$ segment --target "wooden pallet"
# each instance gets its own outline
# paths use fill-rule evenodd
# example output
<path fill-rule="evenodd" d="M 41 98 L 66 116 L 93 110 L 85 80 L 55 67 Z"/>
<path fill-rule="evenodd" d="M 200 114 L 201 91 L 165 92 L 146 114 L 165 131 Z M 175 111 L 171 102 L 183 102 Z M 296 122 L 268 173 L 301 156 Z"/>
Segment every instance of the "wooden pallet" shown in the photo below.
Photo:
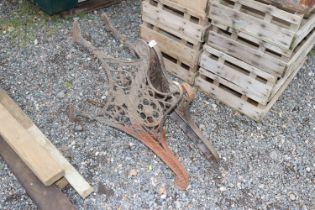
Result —
<path fill-rule="evenodd" d="M 200 60 L 200 64 L 201 68 L 199 74 L 214 79 L 220 83 L 240 93 L 245 96 L 254 100 L 261 104 L 266 105 L 273 88 L 277 81 L 277 77 L 274 76 L 244 62 L 225 53 L 215 49 L 209 46 L 205 45 L 204 47 L 204 51 L 201 56 Z"/>
<path fill-rule="evenodd" d="M 305 30 L 309 33 L 301 40 L 300 40 L 298 45 L 286 55 L 284 55 L 274 52 L 263 43 L 258 44 L 253 41 L 249 36 L 246 37 L 236 31 L 231 29 L 227 31 L 222 29 L 215 26 L 212 26 L 209 32 L 208 41 L 208 45 L 223 52 L 232 56 L 251 65 L 263 70 L 268 73 L 278 77 L 283 77 L 287 70 L 287 65 L 292 58 L 293 57 L 300 52 L 302 47 L 310 35 L 314 27 L 312 27 L 312 30 Z"/>
<path fill-rule="evenodd" d="M 198 61 L 202 50 L 202 46 L 205 40 L 206 32 L 210 24 L 206 15 L 200 14 L 196 11 L 203 9 L 204 13 L 206 13 L 207 5 L 206 1 L 197 1 L 195 5 L 188 1 L 178 0 L 174 1 L 158 0 L 145 0 L 142 4 L 142 16 L 143 22 L 140 33 L 142 38 L 148 41 L 155 40 L 158 44 L 163 56 L 166 69 L 172 74 L 193 85 L 198 67 Z M 188 5 L 193 5 L 196 7 L 185 7 Z"/>
<path fill-rule="evenodd" d="M 143 22 L 153 25 L 165 31 L 189 42 L 193 44 L 197 44 L 205 41 L 205 37 L 206 31 L 209 27 L 209 23 L 207 18 L 197 17 L 191 14 L 186 12 L 185 8 L 181 8 L 174 4 L 173 3 L 173 7 L 169 6 L 169 2 L 165 1 L 159 1 L 147 0 L 142 2 L 142 16 Z"/>
<path fill-rule="evenodd" d="M 224 25 L 220 24 L 217 20 L 212 20 L 212 25 L 224 31 L 226 31 L 235 36 L 235 38 L 240 39 L 238 40 L 243 40 L 254 47 L 255 48 L 259 48 L 260 52 L 262 53 L 266 52 L 277 57 L 282 57 L 287 60 L 291 57 L 294 50 L 309 33 L 314 29 L 315 25 L 315 11 L 313 11 L 310 16 L 306 17 L 303 18 L 301 25 L 296 33 L 292 44 L 290 49 L 283 49 L 280 47 L 263 41 L 258 37 L 253 36 L 231 27 Z"/>
<path fill-rule="evenodd" d="M 158 46 L 161 51 L 163 56 L 166 69 L 172 74 L 189 83 L 193 84 L 196 73 L 198 69 L 198 63 L 199 57 L 201 53 L 202 43 L 194 44 L 190 43 L 163 30 L 151 24 L 143 23 L 140 28 L 140 33 L 142 38 L 147 41 L 154 40 L 157 42 Z"/>
<path fill-rule="evenodd" d="M 286 72 L 283 77 L 279 78 L 260 69 L 252 66 L 240 60 L 225 53 L 208 46 L 205 46 L 205 50 L 201 57 L 200 62 L 201 67 L 199 71 L 199 75 L 196 80 L 196 85 L 205 92 L 212 95 L 216 98 L 224 103 L 256 120 L 261 119 L 269 110 L 293 78 L 302 65 L 315 43 L 315 29 L 301 43 L 298 50 L 285 65 L 287 65 Z"/>
<path fill-rule="evenodd" d="M 237 30 L 257 38 L 261 41 L 263 41 L 278 47 L 284 50 L 290 50 L 294 41 L 296 33 L 299 29 L 303 21 L 303 15 L 285 11 L 274 6 L 255 0 L 212 0 L 210 3 L 210 9 L 209 16 L 214 22 Z"/>
<path fill-rule="evenodd" d="M 200 89 L 211 97 L 213 97 L 217 99 L 233 109 L 240 112 L 257 121 L 261 120 L 268 112 L 279 98 L 290 83 L 301 68 L 306 58 L 301 62 L 300 62 L 298 67 L 292 69 L 296 69 L 292 73 L 287 75 L 282 81 L 285 81 L 281 87 L 276 93 L 273 97 L 268 103 L 267 105 L 262 105 L 250 99 L 238 92 L 234 90 L 229 88 L 223 84 L 221 84 L 214 79 L 207 77 L 203 75 L 199 75 L 196 79 L 196 84 Z"/>

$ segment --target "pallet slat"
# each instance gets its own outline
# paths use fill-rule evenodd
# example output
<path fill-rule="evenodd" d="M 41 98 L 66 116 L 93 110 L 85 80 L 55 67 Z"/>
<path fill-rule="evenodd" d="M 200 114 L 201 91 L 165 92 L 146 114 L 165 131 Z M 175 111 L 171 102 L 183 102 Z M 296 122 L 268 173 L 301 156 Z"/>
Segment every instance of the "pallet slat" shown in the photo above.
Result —
<path fill-rule="evenodd" d="M 286 66 L 284 62 L 273 56 L 269 54 L 266 54 L 260 51 L 259 48 L 250 46 L 246 41 L 240 40 L 236 40 L 232 38 L 232 34 L 228 33 L 224 31 L 214 31 L 210 30 L 208 41 L 209 45 L 224 52 L 245 62 L 258 68 L 263 69 L 267 72 L 273 75 L 278 76 L 282 76 L 285 70 Z"/>

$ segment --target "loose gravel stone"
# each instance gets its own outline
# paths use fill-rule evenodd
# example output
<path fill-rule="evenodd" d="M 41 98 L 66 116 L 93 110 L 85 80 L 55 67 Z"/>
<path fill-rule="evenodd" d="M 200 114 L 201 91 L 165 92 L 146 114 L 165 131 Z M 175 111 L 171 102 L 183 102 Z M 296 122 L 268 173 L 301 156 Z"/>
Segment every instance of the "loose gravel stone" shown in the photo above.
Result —
<path fill-rule="evenodd" d="M 83 131 L 83 127 L 80 125 L 76 125 L 74 129 L 77 133 L 78 132 Z"/>

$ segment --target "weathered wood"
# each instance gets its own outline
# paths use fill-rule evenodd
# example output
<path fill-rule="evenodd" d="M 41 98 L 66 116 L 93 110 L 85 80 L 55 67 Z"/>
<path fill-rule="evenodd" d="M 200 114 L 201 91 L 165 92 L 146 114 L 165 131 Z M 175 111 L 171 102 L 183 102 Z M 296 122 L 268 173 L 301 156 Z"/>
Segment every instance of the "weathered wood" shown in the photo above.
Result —
<path fill-rule="evenodd" d="M 260 39 L 261 40 L 286 50 L 290 49 L 295 37 L 296 32 L 299 28 L 303 20 L 303 15 L 288 12 L 270 5 L 258 1 L 250 0 L 212 0 L 210 3 L 210 8 L 209 17 L 214 21 L 221 24 L 243 32 Z"/>
<path fill-rule="evenodd" d="M 0 134 L 25 163 L 42 182 L 47 186 L 51 185 L 59 179 L 64 175 L 64 171 L 62 168 L 45 149 L 34 140 L 34 139 L 23 127 L 8 111 L 1 103 L 0 105 Z"/>
<path fill-rule="evenodd" d="M 209 46 L 205 46 L 205 50 L 201 57 L 201 68 L 199 71 L 199 75 L 196 80 L 196 85 L 203 91 L 211 95 L 236 110 L 241 112 L 250 117 L 256 120 L 260 120 L 269 110 L 292 80 L 302 66 L 308 54 L 314 45 L 315 41 L 315 30 L 313 30 L 300 44 L 295 50 L 290 60 L 286 62 L 286 69 L 283 76 L 278 79 L 278 78 L 264 72 L 265 69 L 258 68 L 250 65 L 240 60 L 225 53 L 215 49 Z"/>
<path fill-rule="evenodd" d="M 87 182 L 71 164 L 63 156 L 60 152 L 46 137 L 38 128 L 32 121 L 21 109 L 7 94 L 4 90 L 0 89 L 0 104 L 2 104 L 19 123 L 23 126 L 36 142 L 38 144 L 42 145 L 53 157 L 57 162 L 61 165 L 65 172 L 64 176 L 73 188 L 79 193 L 82 198 L 86 198 L 94 190 Z"/>
<path fill-rule="evenodd" d="M 208 44 L 213 47 L 223 52 L 241 60 L 257 68 L 262 69 L 266 72 L 275 76 L 282 76 L 285 71 L 286 65 L 284 61 L 267 53 L 261 52 L 256 46 L 252 46 L 248 44 L 243 40 L 238 40 L 223 31 L 217 31 L 211 30 L 209 33 L 209 37 Z"/>
<path fill-rule="evenodd" d="M 164 59 L 165 66 L 167 71 L 192 85 L 198 69 L 198 62 L 199 56 L 201 52 L 201 44 L 195 45 L 188 45 L 185 41 L 178 38 L 177 39 L 170 34 L 164 33 L 160 30 L 155 30 L 151 29 L 144 23 L 140 29 L 140 33 L 142 38 L 147 41 L 155 40 L 157 43 L 157 45 L 161 51 Z M 156 27 L 153 28 L 156 29 Z"/>
<path fill-rule="evenodd" d="M 27 193 L 30 197 L 37 205 L 40 209 L 45 210 L 74 210 L 75 208 L 64 194 L 55 186 L 47 186 L 43 185 L 42 183 L 32 172 L 18 156 L 2 138 L 0 135 L 0 154 L 8 165 L 9 167 L 20 183 L 25 189 Z"/>
<path fill-rule="evenodd" d="M 259 104 L 254 104 L 250 102 L 245 101 L 242 96 L 230 90 L 228 90 L 217 84 L 212 83 L 206 78 L 201 75 L 196 78 L 196 85 L 204 92 L 210 96 L 215 98 L 235 110 L 240 112 L 257 121 L 260 121 L 267 113 L 272 107 L 279 98 L 298 72 L 303 65 L 303 64 L 306 59 L 304 59 L 295 70 L 289 75 L 285 78 L 284 82 L 281 87 L 276 93 L 266 106 L 259 106 Z"/>
<path fill-rule="evenodd" d="M 208 27 L 208 25 L 204 26 L 188 18 L 185 18 L 185 13 L 174 13 L 175 9 L 171 10 L 173 8 L 167 7 L 163 7 L 163 5 L 159 6 L 160 5 L 154 5 L 147 1 L 143 1 L 142 4 L 142 17 L 143 21 L 149 23 L 158 27 L 193 44 L 197 44 L 204 41 L 206 30 Z"/>
<path fill-rule="evenodd" d="M 278 78 L 250 65 L 235 58 L 208 46 L 204 46 L 204 52 L 201 57 L 200 61 L 200 65 L 202 68 L 199 73 L 203 75 L 207 75 L 211 78 L 210 74 L 214 76 L 215 79 L 220 80 L 222 84 L 224 84 L 248 97 L 253 99 L 258 102 L 265 105 L 267 103 L 272 90 L 273 86 Z"/>
<path fill-rule="evenodd" d="M 161 2 L 172 7 L 178 8 L 183 8 L 188 12 L 193 15 L 201 17 L 205 17 L 208 9 L 208 0 L 193 0 L 195 1 L 189 0 L 158 0 Z M 171 4 L 172 3 L 174 4 Z"/>
<path fill-rule="evenodd" d="M 193 84 L 198 70 L 198 63 L 202 48 L 203 43 L 206 37 L 206 32 L 210 25 L 208 18 L 204 15 L 208 8 L 207 0 L 190 1 L 182 0 L 175 0 L 171 1 L 165 0 L 146 0 L 142 2 L 142 18 L 144 23 L 142 24 L 140 32 L 142 38 L 147 41 L 154 40 L 157 42 L 158 46 L 162 53 L 164 59 L 166 70 L 170 73 L 190 84 Z M 196 11 L 203 11 L 201 14 Z"/>
<path fill-rule="evenodd" d="M 142 24 L 140 28 L 140 33 L 141 37 L 145 39 L 147 41 L 155 40 L 158 44 L 159 48 L 161 52 L 165 52 L 174 58 L 183 62 L 191 66 L 195 66 L 197 64 L 201 50 L 201 44 L 198 43 L 198 46 L 194 46 L 193 44 L 189 45 L 183 40 L 170 34 L 163 31 L 153 26 L 153 29 L 149 28 L 146 24 Z"/>

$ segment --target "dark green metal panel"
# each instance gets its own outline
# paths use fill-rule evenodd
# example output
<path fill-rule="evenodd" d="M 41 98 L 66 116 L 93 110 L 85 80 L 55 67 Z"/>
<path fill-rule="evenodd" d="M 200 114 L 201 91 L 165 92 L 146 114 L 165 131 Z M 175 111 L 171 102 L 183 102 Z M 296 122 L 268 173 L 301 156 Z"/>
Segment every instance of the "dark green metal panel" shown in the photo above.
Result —
<path fill-rule="evenodd" d="M 78 3 L 78 0 L 32 0 L 34 3 L 36 5 L 47 13 L 51 15 L 62 11 L 74 8 Z"/>

